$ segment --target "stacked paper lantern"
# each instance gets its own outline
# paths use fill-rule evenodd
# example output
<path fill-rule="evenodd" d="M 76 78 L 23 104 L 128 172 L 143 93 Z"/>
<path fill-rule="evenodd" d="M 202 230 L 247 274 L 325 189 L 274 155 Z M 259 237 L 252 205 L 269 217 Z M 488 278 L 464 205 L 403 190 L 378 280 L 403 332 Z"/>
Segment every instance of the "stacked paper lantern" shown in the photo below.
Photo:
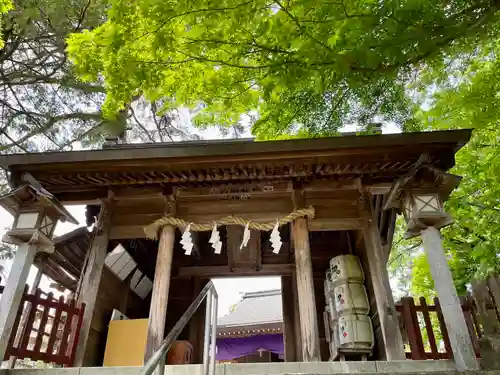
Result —
<path fill-rule="evenodd" d="M 325 285 L 326 310 L 325 315 L 325 322 L 328 327 L 327 337 L 331 337 L 330 344 L 331 359 L 333 360 L 339 357 L 343 358 L 347 355 L 360 355 L 365 358 L 372 352 L 374 340 L 371 320 L 368 315 L 370 308 L 364 283 L 364 274 L 359 259 L 354 255 L 348 254 L 335 257 L 330 260 L 330 266 L 326 274 Z"/>

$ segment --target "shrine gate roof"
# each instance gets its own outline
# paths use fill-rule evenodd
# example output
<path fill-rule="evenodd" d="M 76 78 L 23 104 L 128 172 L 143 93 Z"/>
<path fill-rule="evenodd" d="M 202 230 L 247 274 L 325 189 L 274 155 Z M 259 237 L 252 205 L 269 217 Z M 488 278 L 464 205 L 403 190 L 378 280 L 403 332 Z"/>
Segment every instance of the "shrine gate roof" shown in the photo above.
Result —
<path fill-rule="evenodd" d="M 226 181 L 239 182 L 294 179 L 320 179 L 324 178 L 346 180 L 360 177 L 374 183 L 391 182 L 397 177 L 407 173 L 424 154 L 432 164 L 444 170 L 451 168 L 454 164 L 454 153 L 470 140 L 471 130 L 445 131 L 380 135 L 346 136 L 312 139 L 301 139 L 259 142 L 247 139 L 148 144 L 123 144 L 99 150 L 0 155 L 0 166 L 11 172 L 11 185 L 19 184 L 22 174 L 28 172 L 62 201 L 83 201 L 100 198 L 109 187 L 160 187 L 164 185 L 191 186 L 209 185 Z"/>

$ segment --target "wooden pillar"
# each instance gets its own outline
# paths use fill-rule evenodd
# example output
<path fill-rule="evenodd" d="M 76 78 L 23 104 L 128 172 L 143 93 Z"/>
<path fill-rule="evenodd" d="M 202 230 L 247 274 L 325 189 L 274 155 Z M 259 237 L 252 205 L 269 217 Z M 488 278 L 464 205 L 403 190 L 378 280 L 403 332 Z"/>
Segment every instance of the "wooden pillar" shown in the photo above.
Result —
<path fill-rule="evenodd" d="M 302 344 L 300 324 L 300 316 L 298 302 L 298 298 L 297 283 L 296 274 L 292 274 L 291 280 L 292 282 L 293 301 L 294 311 L 294 323 L 293 328 L 294 326 L 295 346 L 295 357 L 297 362 L 303 361 Z"/>
<path fill-rule="evenodd" d="M 321 361 L 319 334 L 314 288 L 311 255 L 307 219 L 303 218 L 298 218 L 293 223 L 293 239 L 294 243 L 297 281 L 298 303 L 299 308 L 303 361 L 308 362 Z"/>
<path fill-rule="evenodd" d="M 429 227 L 421 232 L 421 236 L 434 284 L 439 300 L 453 353 L 454 360 L 458 370 L 474 370 L 479 368 L 461 306 L 447 261 L 445 255 L 440 234 L 436 228 Z"/>
<path fill-rule="evenodd" d="M 205 299 L 204 303 L 199 307 L 198 311 L 195 316 L 197 315 L 196 322 L 196 327 L 198 327 L 198 333 L 199 331 L 197 345 L 198 350 L 194 357 L 195 363 L 199 364 L 203 364 L 204 339 L 204 335 L 203 335 L 205 327 L 205 321 L 206 307 L 207 299 Z"/>
<path fill-rule="evenodd" d="M 100 283 L 109 241 L 110 224 L 112 212 L 111 203 L 106 202 L 101 205 L 101 209 L 97 223 L 96 222 L 95 232 L 80 279 L 77 294 L 77 302 L 86 304 L 80 335 L 76 350 L 75 356 L 74 367 L 83 367 L 87 343 L 90 334 L 92 319 L 94 314 L 98 293 Z"/>
<path fill-rule="evenodd" d="M 20 326 L 21 330 L 18 330 L 18 334 L 15 340 L 15 344 L 16 348 L 19 344 L 21 337 L 24 332 L 25 327 L 31 308 L 32 308 L 31 303 L 27 303 L 24 309 L 21 319 Z M 37 268 L 37 272 L 34 279 L 33 283 L 30 288 L 29 293 L 34 294 L 38 288 L 41 281 L 43 274 L 41 268 Z M 17 356 L 10 356 L 8 364 L 8 368 L 13 369 L 15 366 L 17 360 Z"/>
<path fill-rule="evenodd" d="M 289 276 L 281 276 L 282 301 L 283 321 L 284 349 L 285 353 L 284 358 L 285 362 L 292 362 L 296 361 L 296 355 L 297 351 L 296 348 L 295 325 L 295 320 L 294 313 L 295 315 L 294 296 L 292 278 Z"/>
<path fill-rule="evenodd" d="M 386 359 L 387 361 L 400 360 L 406 360 L 404 346 L 400 330 L 388 274 L 386 264 L 386 257 L 381 243 L 380 234 L 373 216 L 369 194 L 361 199 L 360 212 L 362 224 L 362 232 L 364 240 L 370 275 L 377 307 L 377 311 L 384 343 Z"/>
<path fill-rule="evenodd" d="M 11 269 L 10 270 L 4 290 L 0 300 L 0 358 L 4 358 L 7 348 L 8 342 L 12 332 L 14 321 L 21 303 L 22 296 L 29 272 L 37 250 L 37 246 L 24 243 L 18 246 Z"/>
<path fill-rule="evenodd" d="M 147 342 L 146 343 L 145 361 L 147 361 L 154 353 L 161 343 L 164 337 L 170 279 L 175 237 L 175 228 L 170 225 L 165 225 L 161 231 L 158 250 L 152 294 L 149 318 Z"/>

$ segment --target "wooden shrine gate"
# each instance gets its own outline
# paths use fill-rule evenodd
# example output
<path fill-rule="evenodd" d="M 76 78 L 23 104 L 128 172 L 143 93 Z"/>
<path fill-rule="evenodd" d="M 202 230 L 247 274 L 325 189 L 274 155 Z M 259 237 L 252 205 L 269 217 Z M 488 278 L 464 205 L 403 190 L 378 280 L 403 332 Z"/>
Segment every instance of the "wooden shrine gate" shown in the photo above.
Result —
<path fill-rule="evenodd" d="M 57 301 L 51 293 L 46 294 L 39 289 L 33 294 L 29 294 L 26 285 L 15 320 L 4 360 L 8 360 L 12 356 L 20 358 L 29 358 L 35 361 L 41 360 L 47 363 L 52 363 L 69 367 L 73 365 L 76 347 L 79 337 L 85 305 L 77 307 L 75 301 L 71 300 L 65 303 L 63 295 Z"/>

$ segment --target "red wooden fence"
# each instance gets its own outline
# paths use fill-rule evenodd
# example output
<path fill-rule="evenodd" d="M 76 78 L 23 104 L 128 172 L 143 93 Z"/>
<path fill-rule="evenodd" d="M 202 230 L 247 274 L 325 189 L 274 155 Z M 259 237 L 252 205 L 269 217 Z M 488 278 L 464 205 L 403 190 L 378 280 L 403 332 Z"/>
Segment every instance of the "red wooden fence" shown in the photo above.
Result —
<path fill-rule="evenodd" d="M 437 359 L 452 359 L 452 352 L 449 339 L 438 298 L 434 298 L 434 305 L 428 305 L 424 296 L 419 299 L 419 305 L 415 305 L 415 300 L 411 297 L 404 297 L 396 306 L 396 310 L 401 314 L 401 318 L 404 329 L 405 339 L 409 347 L 409 352 L 406 353 L 406 357 L 414 360 Z M 462 309 L 477 357 L 480 353 L 479 344 L 478 340 L 481 336 L 481 329 L 478 323 L 477 315 L 474 306 L 474 301 L 472 297 L 461 298 Z M 438 350 L 439 341 L 437 343 L 436 337 L 441 337 L 444 350 Z M 427 339 L 424 343 L 424 330 L 427 335 Z M 435 325 L 431 324 L 434 319 Z"/>
<path fill-rule="evenodd" d="M 75 301 L 65 302 L 62 296 L 56 301 L 51 293 L 45 294 L 38 288 L 34 295 L 28 294 L 27 286 L 24 291 L 19 309 L 13 326 L 13 330 L 8 345 L 5 360 L 12 356 L 20 358 L 29 358 L 36 361 L 41 360 L 45 362 L 68 366 L 72 366 L 81 327 L 85 305 L 77 307 Z M 21 321 L 23 311 L 27 312 L 26 324 L 22 326 Z"/>

